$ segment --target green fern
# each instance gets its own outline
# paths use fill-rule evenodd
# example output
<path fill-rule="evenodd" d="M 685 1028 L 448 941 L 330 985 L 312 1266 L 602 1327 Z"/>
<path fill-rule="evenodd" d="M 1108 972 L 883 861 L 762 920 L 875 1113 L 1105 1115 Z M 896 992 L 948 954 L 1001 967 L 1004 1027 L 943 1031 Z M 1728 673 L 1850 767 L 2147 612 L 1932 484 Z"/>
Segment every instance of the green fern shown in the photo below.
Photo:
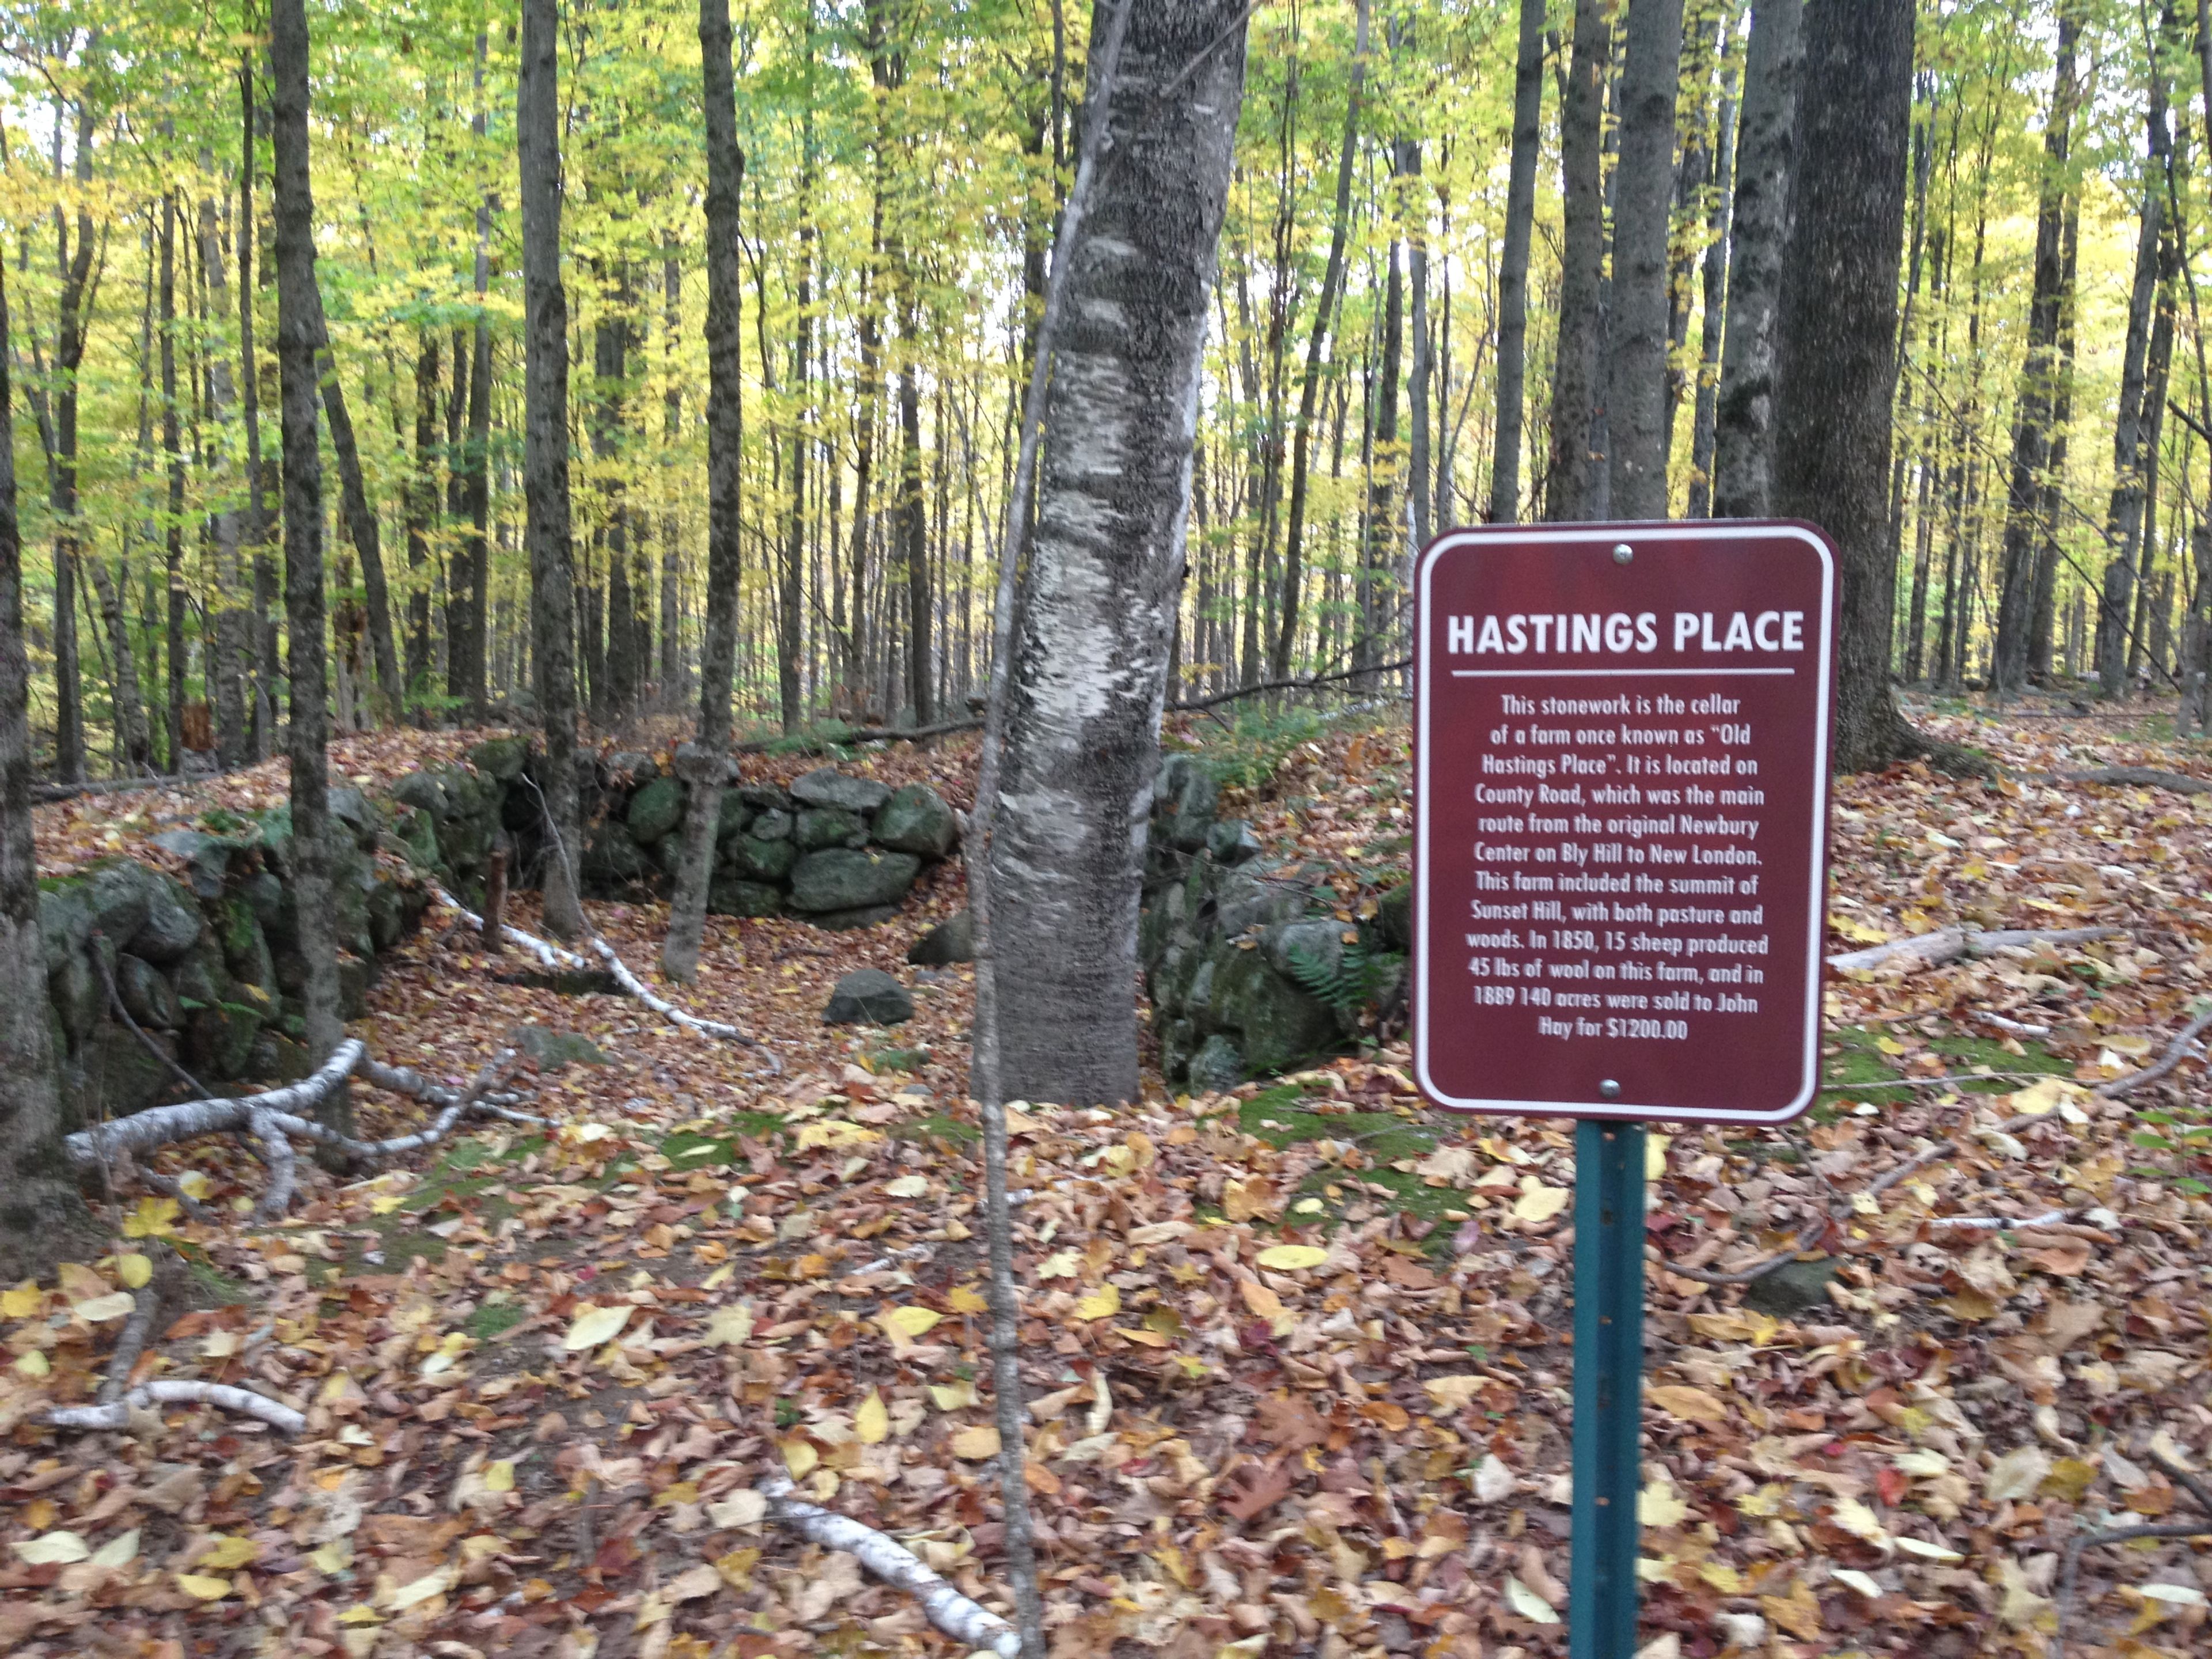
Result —
<path fill-rule="evenodd" d="M 1334 967 L 1317 951 L 1292 945 L 1287 952 L 1292 975 L 1304 990 L 1348 1021 L 1376 1001 L 1389 988 L 1406 960 L 1401 952 L 1370 950 L 1356 939 L 1344 944 Z"/>

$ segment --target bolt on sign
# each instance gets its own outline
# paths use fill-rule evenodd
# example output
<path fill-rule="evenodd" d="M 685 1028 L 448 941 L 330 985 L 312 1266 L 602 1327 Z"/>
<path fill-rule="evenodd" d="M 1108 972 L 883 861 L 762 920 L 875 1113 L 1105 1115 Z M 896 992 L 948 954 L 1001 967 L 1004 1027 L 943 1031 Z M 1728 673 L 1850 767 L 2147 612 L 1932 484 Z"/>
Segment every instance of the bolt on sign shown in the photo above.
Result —
<path fill-rule="evenodd" d="M 1418 569 L 1413 1053 L 1419 1085 L 1439 1106 L 1478 1112 L 1679 1121 L 1780 1123 L 1807 1109 L 1818 1083 L 1836 556 L 1823 533 L 1801 523 L 1718 522 L 1493 527 L 1450 532 L 1429 547 Z"/>

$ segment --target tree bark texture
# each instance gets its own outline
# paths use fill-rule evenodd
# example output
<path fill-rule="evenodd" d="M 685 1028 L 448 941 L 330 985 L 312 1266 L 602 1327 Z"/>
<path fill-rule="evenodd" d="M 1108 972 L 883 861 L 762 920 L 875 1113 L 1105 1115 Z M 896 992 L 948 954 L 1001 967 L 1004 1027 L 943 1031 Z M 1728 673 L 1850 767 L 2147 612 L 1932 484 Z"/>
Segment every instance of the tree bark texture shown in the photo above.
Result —
<path fill-rule="evenodd" d="M 215 436 L 201 453 L 204 482 L 216 504 L 210 514 L 216 553 L 205 670 L 214 713 L 219 763 L 226 770 L 245 763 L 250 753 L 251 739 L 246 690 L 253 667 L 248 590 L 241 564 L 242 529 L 239 510 L 229 502 L 234 487 L 228 436 L 238 398 L 230 363 L 220 350 L 210 350 L 204 360 L 205 407 Z M 230 311 L 224 248 L 214 198 L 203 197 L 199 210 L 200 262 L 211 321 Z M 213 154 L 202 150 L 202 167 L 213 172 Z"/>
<path fill-rule="evenodd" d="M 696 975 L 720 805 L 720 763 L 730 737 L 738 594 L 742 567 L 742 190 L 745 158 L 736 135 L 732 28 L 727 0 L 700 0 L 698 28 L 702 56 L 703 118 L 708 160 L 706 221 L 708 477 L 708 580 L 696 745 L 712 764 L 698 768 L 688 799 L 683 851 L 661 964 L 667 976 L 688 983 Z"/>
<path fill-rule="evenodd" d="M 168 770 L 181 776 L 184 770 L 183 722 L 186 668 L 185 624 L 188 599 L 185 579 L 183 536 L 185 489 L 176 359 L 175 252 L 177 217 L 173 194 L 164 194 L 159 240 L 162 442 L 167 465 L 167 520 L 164 543 L 167 673 L 166 743 Z"/>
<path fill-rule="evenodd" d="M 342 507 L 350 538 L 361 560 L 374 661 L 386 720 L 395 717 L 403 696 L 377 515 L 368 496 L 353 425 L 335 362 L 325 349 L 320 361 L 322 403 L 340 476 Z"/>
<path fill-rule="evenodd" d="M 1514 523 L 1519 516 L 1524 393 L 1528 274 L 1533 233 L 1536 172 L 1540 148 L 1545 25 L 1547 9 L 1544 0 L 1521 0 L 1508 195 L 1499 280 L 1496 434 L 1489 514 L 1492 523 Z"/>
<path fill-rule="evenodd" d="M 2042 489 L 2060 390 L 2060 337 L 2067 287 L 2064 229 L 2069 180 L 2071 119 L 2078 92 L 2075 71 L 2079 19 L 2071 10 L 2062 10 L 2040 184 L 2027 348 L 2016 410 L 2000 567 L 2001 582 L 1992 666 L 1993 689 L 2002 694 L 2024 687 L 2029 672 L 2035 617 L 2035 574 L 2041 526 Z"/>
<path fill-rule="evenodd" d="M 1133 1101 L 1139 1095 L 1134 988 L 1136 919 L 1171 618 L 1182 568 L 1185 515 L 1208 301 L 1244 76 L 1241 8 L 1231 0 L 1162 0 L 1132 15 L 1107 119 L 1115 137 L 1070 287 L 1042 425 L 1054 435 L 1043 459 L 1023 626 L 1014 653 L 997 829 L 990 849 L 1004 1095 L 1063 1102 Z"/>
<path fill-rule="evenodd" d="M 1775 512 L 1822 524 L 1838 548 L 1840 616 L 1836 642 L 1834 757 L 1839 770 L 1870 769 L 1928 748 L 1898 713 L 1888 682 L 1895 571 L 1888 538 L 1887 493 L 1899 266 L 1905 216 L 1913 39 L 1914 0 L 1810 0 L 1805 9 L 1805 65 L 1795 214 L 1776 328 L 1779 381 L 1776 410 Z"/>
<path fill-rule="evenodd" d="M 1605 88 L 1612 49 L 1611 27 L 1604 0 L 1576 0 L 1571 53 L 1562 97 L 1561 137 L 1563 212 L 1559 322 L 1551 416 L 1552 451 L 1546 486 L 1547 517 L 1553 521 L 1578 521 L 1592 516 L 1597 493 L 1596 464 L 1590 437 L 1598 395 L 1601 289 L 1605 252 L 1602 143 Z"/>
<path fill-rule="evenodd" d="M 1607 409 L 1611 516 L 1626 520 L 1659 520 L 1667 517 L 1668 434 L 1666 380 L 1669 335 L 1668 285 L 1676 99 L 1682 40 L 1683 0 L 1628 0 L 1613 260 L 1613 309 L 1607 324 Z"/>
<path fill-rule="evenodd" d="M 276 648 L 276 631 L 271 613 L 276 599 L 276 575 L 268 545 L 271 524 L 265 492 L 265 466 L 261 436 L 253 285 L 255 219 L 253 185 L 256 169 L 254 76 L 251 52 L 239 60 L 241 115 L 239 214 L 236 227 L 241 404 L 246 454 L 248 509 L 246 538 L 252 551 L 252 642 L 254 684 L 252 754 L 255 762 L 267 758 L 273 750 L 279 668 Z"/>
<path fill-rule="evenodd" d="M 1714 516 L 1724 518 L 1761 517 L 1772 511 L 1774 397 L 1776 367 L 1775 317 L 1782 278 L 1783 252 L 1790 228 L 1792 161 L 1796 150 L 1803 0 L 1757 0 L 1746 58 L 1728 280 L 1726 328 L 1714 425 Z"/>
<path fill-rule="evenodd" d="M 577 861 L 580 855 L 578 804 L 574 582 L 568 452 L 568 314 L 560 269 L 561 180 L 557 0 L 523 0 L 516 120 L 523 219 L 526 343 L 525 526 L 532 578 L 532 658 L 537 702 L 545 740 L 546 775 L 543 781 L 549 856 L 544 882 L 544 922 L 555 937 L 574 938 L 586 931 L 577 889 Z"/>
<path fill-rule="evenodd" d="M 2102 696 L 2120 696 L 2125 684 L 2126 645 L 2147 482 L 2142 447 L 2144 388 L 2150 331 L 2156 295 L 2165 191 L 2161 164 L 2165 135 L 2163 107 L 2154 94 L 2149 141 L 2151 159 L 2146 171 L 2113 437 L 2114 482 L 2108 508 L 2106 538 L 2112 552 L 2106 567 L 2095 628 L 2094 659 Z"/>
<path fill-rule="evenodd" d="M 1693 520 L 1711 516 L 1715 428 L 1721 362 L 1724 338 L 1729 243 L 1734 179 L 1735 112 L 1734 67 L 1724 64 L 1717 124 L 1716 179 L 1707 219 L 1708 244 L 1703 257 L 1700 281 L 1703 313 L 1699 359 L 1694 392 L 1690 474 L 1686 516 Z"/>
<path fill-rule="evenodd" d="M 0 977 L 10 989 L 0 1000 L 0 1277 L 11 1283 L 46 1270 L 91 1227 L 70 1176 L 62 1146 L 64 1122 L 51 1019 L 31 812 L 32 756 L 27 708 L 29 672 L 26 650 L 8 354 L 0 351 Z M 0 272 L 0 339 L 9 338 L 3 272 Z"/>

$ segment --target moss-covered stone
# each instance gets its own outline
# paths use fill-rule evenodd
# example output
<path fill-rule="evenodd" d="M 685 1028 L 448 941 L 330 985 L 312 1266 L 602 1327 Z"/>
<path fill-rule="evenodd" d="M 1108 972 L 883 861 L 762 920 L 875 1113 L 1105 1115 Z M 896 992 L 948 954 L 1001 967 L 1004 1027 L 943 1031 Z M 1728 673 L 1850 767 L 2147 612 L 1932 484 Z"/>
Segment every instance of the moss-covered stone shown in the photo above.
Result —
<path fill-rule="evenodd" d="M 252 1001 L 223 1001 L 192 1011 L 186 1024 L 185 1047 L 188 1065 L 198 1076 L 234 1079 L 249 1074 L 255 1043 L 264 1023 L 263 1011 Z"/>
<path fill-rule="evenodd" d="M 487 739 L 474 745 L 466 752 L 470 763 L 479 772 L 502 784 L 511 782 L 520 777 L 530 752 L 527 739 L 518 736 Z"/>
<path fill-rule="evenodd" d="M 756 815 L 757 809 L 748 803 L 740 790 L 725 789 L 720 797 L 716 830 L 717 840 L 725 842 L 744 832 Z"/>
<path fill-rule="evenodd" d="M 790 839 L 763 840 L 749 835 L 740 836 L 728 845 L 727 865 L 738 877 L 757 883 L 779 884 L 789 876 L 799 853 Z"/>
<path fill-rule="evenodd" d="M 1340 1035 L 1333 1012 L 1275 971 L 1261 949 L 1241 950 L 1227 943 L 1213 953 L 1214 979 L 1210 999 L 1211 1021 L 1218 1030 L 1235 1032 L 1245 1066 L 1256 1074 L 1283 1071 L 1334 1045 Z"/>
<path fill-rule="evenodd" d="M 802 810 L 796 817 L 793 838 L 802 853 L 832 848 L 859 848 L 866 845 L 870 835 L 866 819 L 856 812 L 839 807 L 811 807 Z"/>
<path fill-rule="evenodd" d="M 709 884 L 708 907 L 708 913 L 725 916 L 757 918 L 775 915 L 781 908 L 783 895 L 781 889 L 762 882 L 748 880 L 726 872 L 718 872 Z"/>
<path fill-rule="evenodd" d="M 893 904 L 904 896 L 919 872 L 921 860 L 908 854 L 841 848 L 831 848 L 808 854 L 792 868 L 792 907 L 800 912 L 831 912 Z"/>
<path fill-rule="evenodd" d="M 182 1021 L 176 990 L 159 969 L 138 956 L 125 954 L 117 958 L 116 976 L 118 994 L 126 1011 L 139 1025 L 149 1030 L 173 1030 Z"/>
<path fill-rule="evenodd" d="M 639 788 L 631 798 L 625 822 L 633 840 L 641 846 L 651 846 L 670 833 L 683 819 L 685 800 L 684 785 L 673 777 L 653 778 Z"/>
<path fill-rule="evenodd" d="M 871 838 L 884 848 L 932 859 L 945 856 L 958 841 L 958 823 L 952 809 L 934 789 L 916 782 L 904 786 L 893 792 L 875 815 Z"/>

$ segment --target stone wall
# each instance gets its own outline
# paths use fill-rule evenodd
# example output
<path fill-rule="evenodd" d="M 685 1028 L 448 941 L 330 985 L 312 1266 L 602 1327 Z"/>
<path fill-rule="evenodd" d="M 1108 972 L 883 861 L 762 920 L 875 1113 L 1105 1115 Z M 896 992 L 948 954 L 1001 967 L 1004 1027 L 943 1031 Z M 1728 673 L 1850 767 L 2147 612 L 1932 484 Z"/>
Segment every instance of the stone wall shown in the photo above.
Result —
<path fill-rule="evenodd" d="M 1276 1073 L 1346 1047 L 1402 1001 L 1410 890 L 1401 885 L 1385 893 L 1369 918 L 1342 918 L 1330 868 L 1316 861 L 1269 857 L 1244 822 L 1218 817 L 1220 787 L 1197 757 L 1179 753 L 1164 758 L 1155 788 L 1139 944 L 1163 1069 L 1171 1083 L 1206 1090 L 1222 1090 L 1246 1078 Z"/>
<path fill-rule="evenodd" d="M 173 1070 L 111 1014 L 103 963 L 125 1007 L 160 1050 L 213 1090 L 229 1081 L 277 1082 L 306 1074 L 299 998 L 305 981 L 289 872 L 289 810 L 282 806 L 249 817 L 217 811 L 153 838 L 157 860 L 114 857 L 75 876 L 41 881 L 41 919 L 68 1102 L 79 1122 L 128 1113 L 183 1092 Z M 506 840 L 515 885 L 532 883 L 541 855 L 536 754 L 520 737 L 477 744 L 465 763 L 438 763 L 410 774 L 374 798 L 349 787 L 331 790 L 342 1006 L 348 1019 L 362 1014 L 382 954 L 412 932 L 431 902 L 431 879 L 479 906 L 492 854 Z M 893 916 L 921 871 L 953 852 L 961 828 L 952 808 L 925 785 L 894 788 L 823 767 L 782 787 L 743 785 L 725 791 L 709 909 L 724 915 L 789 915 L 830 928 L 870 925 Z M 680 845 L 686 786 L 641 754 L 590 760 L 582 880 L 587 896 L 631 898 L 665 895 Z"/>

